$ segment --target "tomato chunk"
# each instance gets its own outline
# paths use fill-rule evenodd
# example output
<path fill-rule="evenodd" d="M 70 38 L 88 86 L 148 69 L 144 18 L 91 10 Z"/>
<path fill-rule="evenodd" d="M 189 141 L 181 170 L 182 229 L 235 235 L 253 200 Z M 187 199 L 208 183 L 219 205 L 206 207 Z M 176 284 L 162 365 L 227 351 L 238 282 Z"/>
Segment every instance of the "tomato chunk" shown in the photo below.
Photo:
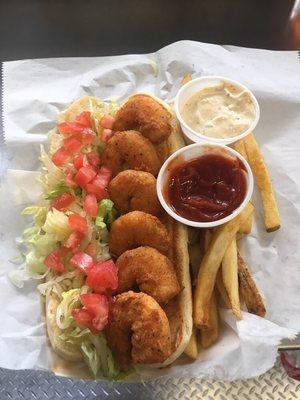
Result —
<path fill-rule="evenodd" d="M 80 271 L 81 272 L 85 274 L 88 269 L 93 265 L 93 258 L 89 255 L 83 252 L 77 252 L 70 260 L 71 265 L 74 267 L 79 269 Z"/>
<path fill-rule="evenodd" d="M 65 247 L 62 247 L 52 252 L 45 258 L 44 263 L 48 268 L 53 269 L 59 272 L 64 272 L 65 270 L 65 268 L 61 258 L 62 258 L 63 255 L 66 254 L 67 250 Z"/>
<path fill-rule="evenodd" d="M 101 139 L 105 142 L 106 142 L 113 136 L 114 132 L 110 129 L 103 129 L 101 136 Z"/>
<path fill-rule="evenodd" d="M 97 331 L 101 331 L 106 325 L 108 321 L 109 305 L 107 296 L 99 294 L 90 293 L 80 295 L 80 300 L 91 316 L 93 317 L 92 322 L 93 326 Z"/>
<path fill-rule="evenodd" d="M 81 308 L 83 309 L 73 309 L 71 313 L 77 324 L 82 327 L 86 327 L 90 329 L 92 333 L 97 333 L 97 331 L 94 327 L 92 322 L 93 318 L 93 316 L 89 313 L 87 309 Z"/>
<path fill-rule="evenodd" d="M 57 166 L 61 166 L 65 164 L 70 158 L 70 153 L 63 147 L 62 147 L 59 149 L 53 154 L 52 159 L 53 163 Z"/>
<path fill-rule="evenodd" d="M 68 217 L 68 221 L 70 226 L 73 231 L 77 231 L 82 233 L 84 234 L 86 233 L 88 228 L 87 221 L 85 218 L 76 214 L 72 214 Z"/>
<path fill-rule="evenodd" d="M 92 128 L 91 113 L 88 111 L 84 111 L 76 117 L 75 122 L 79 124 L 83 125 L 87 127 Z"/>
<path fill-rule="evenodd" d="M 88 164 L 87 156 L 84 154 L 80 154 L 74 158 L 74 166 L 78 171 L 81 167 L 85 166 L 89 165 Z"/>
<path fill-rule="evenodd" d="M 64 148 L 72 154 L 79 152 L 82 146 L 82 144 L 80 141 L 73 137 L 72 137 L 65 139 L 63 143 Z"/>
<path fill-rule="evenodd" d="M 75 177 L 75 181 L 79 186 L 83 188 L 90 182 L 95 178 L 96 174 L 95 170 L 90 166 L 89 165 L 80 168 Z"/>
<path fill-rule="evenodd" d="M 104 128 L 108 129 L 112 129 L 115 122 L 115 118 L 108 114 L 103 116 L 100 122 L 100 125 Z"/>
<path fill-rule="evenodd" d="M 74 180 L 74 172 L 72 170 L 68 170 L 70 171 L 67 171 L 65 181 L 66 185 L 70 187 L 74 187 L 77 186 L 76 182 Z"/>
<path fill-rule="evenodd" d="M 100 246 L 98 242 L 90 242 L 88 246 L 86 247 L 85 252 L 95 259 L 96 259 L 100 251 Z"/>
<path fill-rule="evenodd" d="M 103 166 L 102 166 L 99 171 L 99 172 L 96 177 L 93 181 L 92 183 L 96 183 L 100 186 L 104 188 L 106 188 L 107 187 L 109 182 L 111 179 L 112 175 L 112 171 L 109 167 Z"/>
<path fill-rule="evenodd" d="M 77 251 L 84 237 L 84 234 L 78 231 L 74 231 L 76 232 L 72 232 L 67 240 L 66 244 L 65 242 L 65 247 L 73 251 L 73 252 Z"/>
<path fill-rule="evenodd" d="M 87 159 L 89 164 L 91 165 L 96 169 L 100 167 L 101 160 L 99 154 L 95 152 L 91 152 L 87 154 Z"/>
<path fill-rule="evenodd" d="M 96 138 L 96 134 L 95 133 L 92 129 L 86 127 L 81 131 L 80 136 L 81 141 L 85 144 L 91 144 L 94 140 Z"/>
<path fill-rule="evenodd" d="M 61 134 L 66 135 L 76 135 L 81 134 L 82 131 L 85 127 L 82 125 L 75 122 L 63 122 L 58 124 L 58 129 Z"/>
<path fill-rule="evenodd" d="M 52 207 L 53 207 L 60 211 L 64 211 L 74 202 L 75 198 L 74 196 L 68 193 L 63 193 L 51 202 Z"/>
<path fill-rule="evenodd" d="M 92 217 L 96 217 L 98 212 L 98 208 L 97 199 L 95 195 L 96 194 L 87 194 L 84 200 L 84 202 L 83 209 Z"/>
<path fill-rule="evenodd" d="M 86 185 L 86 189 L 89 194 L 91 194 L 95 195 L 96 199 L 99 201 L 101 201 L 103 199 L 109 198 L 108 192 L 96 183 L 93 182 Z"/>
<path fill-rule="evenodd" d="M 117 267 L 116 269 L 115 263 L 111 260 L 107 260 L 109 261 L 95 263 L 87 272 L 86 284 L 97 293 L 104 293 L 110 290 L 116 290 L 118 286 Z"/>

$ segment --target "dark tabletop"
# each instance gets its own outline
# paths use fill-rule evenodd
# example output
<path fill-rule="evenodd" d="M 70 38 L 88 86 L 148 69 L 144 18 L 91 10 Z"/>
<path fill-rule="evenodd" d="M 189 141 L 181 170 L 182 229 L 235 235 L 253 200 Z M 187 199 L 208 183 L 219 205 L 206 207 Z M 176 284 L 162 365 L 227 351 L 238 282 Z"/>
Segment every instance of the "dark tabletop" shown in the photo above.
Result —
<path fill-rule="evenodd" d="M 71 56 L 92 56 L 151 52 L 177 40 L 188 39 L 214 43 L 273 49 L 297 49 L 299 42 L 295 21 L 293 25 L 289 19 L 295 0 L 148 0 L 0 0 L 0 61 L 25 58 Z"/>

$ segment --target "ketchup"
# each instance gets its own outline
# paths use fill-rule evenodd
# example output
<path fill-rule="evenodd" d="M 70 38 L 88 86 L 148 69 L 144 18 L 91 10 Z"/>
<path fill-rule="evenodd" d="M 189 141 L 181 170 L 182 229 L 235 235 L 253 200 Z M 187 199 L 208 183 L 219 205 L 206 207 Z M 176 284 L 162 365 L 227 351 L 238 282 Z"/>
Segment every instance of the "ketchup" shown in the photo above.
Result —
<path fill-rule="evenodd" d="M 191 160 L 178 164 L 173 168 L 171 167 L 168 184 L 165 190 L 166 198 L 169 204 L 177 214 L 189 220 L 200 222 L 209 222 L 221 219 L 231 214 L 243 201 L 246 195 L 247 181 L 245 168 L 241 161 L 237 158 L 228 157 L 218 154 L 207 154 Z"/>

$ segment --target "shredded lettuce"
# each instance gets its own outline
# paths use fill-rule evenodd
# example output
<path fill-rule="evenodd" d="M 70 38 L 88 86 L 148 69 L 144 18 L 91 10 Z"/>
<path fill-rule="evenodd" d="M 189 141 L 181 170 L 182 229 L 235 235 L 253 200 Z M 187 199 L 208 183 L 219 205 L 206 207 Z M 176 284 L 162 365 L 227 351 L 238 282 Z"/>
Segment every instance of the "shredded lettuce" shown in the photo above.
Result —
<path fill-rule="evenodd" d="M 70 191 L 70 190 L 68 186 L 66 185 L 64 180 L 61 180 L 48 194 L 45 198 L 47 200 L 51 200 L 56 198 L 60 195 L 67 192 L 68 194 Z"/>
<path fill-rule="evenodd" d="M 83 284 L 85 279 L 83 275 L 78 272 L 79 271 L 74 270 L 63 274 L 64 275 L 56 275 L 46 282 L 39 284 L 38 287 L 39 292 L 44 296 L 53 291 L 55 293 L 61 298 L 64 292 L 74 288 L 80 288 Z M 83 286 L 80 293 L 83 293 L 83 290 L 87 287 Z"/>
<path fill-rule="evenodd" d="M 67 329 L 71 324 L 73 320 L 71 313 L 73 309 L 81 307 L 82 304 L 81 304 L 79 296 L 80 296 L 80 289 L 72 289 L 68 291 L 63 293 L 62 294 L 62 300 L 58 306 L 57 309 L 56 316 L 56 320 L 57 326 L 61 329 Z"/>
<path fill-rule="evenodd" d="M 109 349 L 105 335 L 102 331 L 99 335 L 91 335 L 90 338 L 93 344 L 100 359 L 100 363 L 102 374 L 109 379 L 116 379 L 120 372 L 111 352 L 110 347 Z"/>
<path fill-rule="evenodd" d="M 81 344 L 80 348 L 82 352 L 84 360 L 90 369 L 94 377 L 96 377 L 99 371 L 100 367 L 100 359 L 96 349 L 94 345 L 92 344 L 90 340 L 84 340 Z"/>
<path fill-rule="evenodd" d="M 44 165 L 42 175 L 40 179 L 40 181 L 44 188 L 47 193 L 51 191 L 64 177 L 63 171 L 54 164 L 49 156 L 46 152 L 43 146 L 41 146 L 41 151 L 40 160 L 43 164 Z"/>
<path fill-rule="evenodd" d="M 52 129 L 48 134 L 49 150 L 49 154 L 52 156 L 62 145 L 63 141 L 63 137 L 59 132 L 58 134 L 58 130 L 55 128 L 56 129 Z"/>
<path fill-rule="evenodd" d="M 100 203 L 99 205 L 98 214 L 95 221 L 95 226 L 98 228 L 97 233 L 97 240 L 99 240 L 101 244 L 106 244 L 108 240 L 108 231 L 112 223 L 116 218 L 117 216 L 117 212 L 114 207 L 113 208 L 114 204 L 110 199 L 103 199 Z"/>
<path fill-rule="evenodd" d="M 53 208 L 52 210 L 48 211 L 46 218 L 45 224 L 43 226 L 43 230 L 48 233 L 55 235 L 57 241 L 62 241 L 66 240 L 69 235 L 70 235 L 71 231 L 70 227 L 68 223 L 68 218 L 63 212 L 56 210 L 58 209 Z"/>

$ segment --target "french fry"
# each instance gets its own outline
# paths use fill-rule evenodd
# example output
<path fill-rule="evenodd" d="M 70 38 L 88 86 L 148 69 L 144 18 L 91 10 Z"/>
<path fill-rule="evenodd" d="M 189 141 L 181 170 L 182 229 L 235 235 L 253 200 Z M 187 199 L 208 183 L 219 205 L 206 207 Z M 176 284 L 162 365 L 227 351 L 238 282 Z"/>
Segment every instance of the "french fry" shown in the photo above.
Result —
<path fill-rule="evenodd" d="M 227 223 L 215 229 L 210 243 L 201 263 L 197 279 L 194 298 L 194 323 L 197 328 L 205 327 L 209 328 L 208 322 L 205 316 L 205 310 L 208 305 L 210 299 L 215 285 L 216 276 L 227 248 L 230 243 L 233 239 L 240 227 L 250 215 L 253 211 L 253 206 L 250 202 L 245 209 L 236 217 Z"/>
<path fill-rule="evenodd" d="M 252 229 L 253 219 L 253 214 L 252 214 L 239 229 L 239 233 L 246 234 L 250 234 Z"/>
<path fill-rule="evenodd" d="M 184 351 L 186 355 L 193 359 L 197 359 L 198 354 L 197 335 L 197 330 L 194 328 L 189 342 L 187 346 Z"/>
<path fill-rule="evenodd" d="M 259 316 L 264 317 L 266 312 L 265 305 L 253 278 L 250 272 L 246 263 L 238 251 L 238 274 L 240 291 L 245 302 L 248 312 L 255 314 Z"/>
<path fill-rule="evenodd" d="M 208 329 L 201 329 L 200 334 L 200 343 L 203 348 L 207 348 L 209 347 L 216 342 L 219 336 L 219 323 L 218 310 L 216 296 L 215 291 L 213 291 L 208 308 L 209 310 L 208 314 L 210 319 L 209 324 L 210 328 Z"/>
<path fill-rule="evenodd" d="M 264 212 L 264 221 L 267 232 L 272 232 L 280 228 L 280 217 L 269 172 L 265 164 L 263 157 L 261 153 L 257 142 L 253 134 L 249 134 L 244 140 L 246 150 L 248 158 L 250 164 L 255 177 L 257 185 L 259 189 L 262 201 Z"/>
<path fill-rule="evenodd" d="M 232 308 L 231 307 L 230 301 L 227 294 L 226 290 L 224 286 L 222 275 L 222 271 L 223 270 L 219 269 L 216 280 L 216 286 L 218 290 L 220 297 L 221 298 L 223 302 L 225 307 L 228 309 Z"/>
<path fill-rule="evenodd" d="M 241 139 L 233 144 L 233 148 L 239 153 L 240 153 L 242 157 L 244 157 L 247 162 L 247 154 L 244 141 L 245 140 Z"/>
<path fill-rule="evenodd" d="M 232 311 L 238 320 L 242 320 L 241 308 L 240 310 L 239 293 L 238 270 L 237 248 L 236 241 L 236 237 L 235 236 L 227 248 L 222 261 L 222 277 L 225 289 L 227 293 L 230 303 Z"/>
<path fill-rule="evenodd" d="M 192 80 L 192 78 L 191 74 L 185 74 L 181 82 L 180 86 L 182 86 L 188 82 Z"/>

